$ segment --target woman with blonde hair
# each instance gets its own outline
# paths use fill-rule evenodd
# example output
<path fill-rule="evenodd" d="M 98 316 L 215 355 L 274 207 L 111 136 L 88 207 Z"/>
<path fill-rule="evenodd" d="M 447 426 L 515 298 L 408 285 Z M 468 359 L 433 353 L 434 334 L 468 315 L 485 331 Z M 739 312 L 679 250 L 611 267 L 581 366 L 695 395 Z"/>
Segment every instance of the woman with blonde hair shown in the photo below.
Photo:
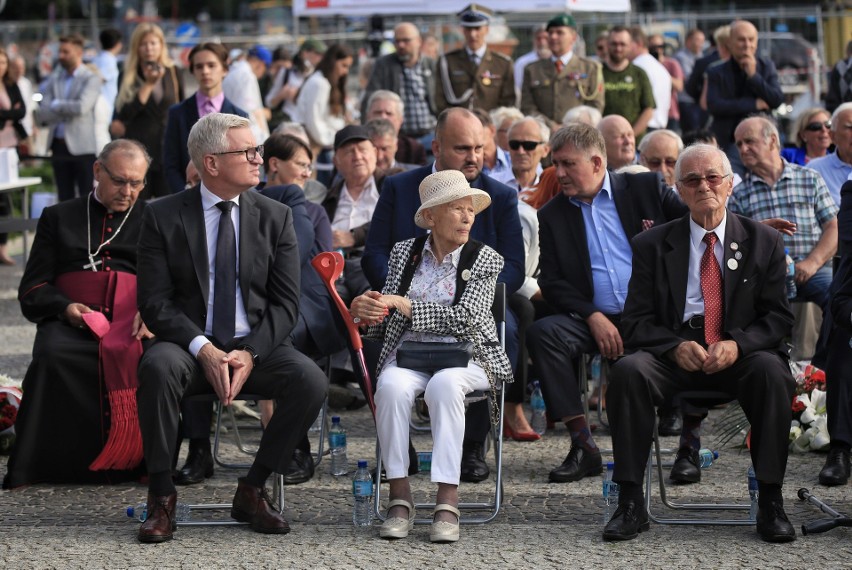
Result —
<path fill-rule="evenodd" d="M 141 142 L 153 159 L 147 175 L 147 184 L 142 198 L 158 197 L 169 193 L 163 176 L 162 157 L 162 144 L 169 107 L 183 100 L 184 92 L 181 77 L 169 55 L 162 29 L 154 23 L 143 23 L 136 27 L 132 36 L 123 74 L 119 81 L 119 90 L 115 105 L 115 116 L 109 130 L 114 137 L 128 138 Z"/>
<path fill-rule="evenodd" d="M 10 59 L 5 49 L 0 45 L 0 148 L 16 148 L 23 129 L 20 124 L 26 113 L 26 108 L 20 90 L 9 74 Z M 14 261 L 9 255 L 7 249 L 7 234 L 0 234 L 0 265 L 14 265 Z M 10 209 L 7 195 L 3 195 L 0 199 L 0 216 L 8 215 Z"/>

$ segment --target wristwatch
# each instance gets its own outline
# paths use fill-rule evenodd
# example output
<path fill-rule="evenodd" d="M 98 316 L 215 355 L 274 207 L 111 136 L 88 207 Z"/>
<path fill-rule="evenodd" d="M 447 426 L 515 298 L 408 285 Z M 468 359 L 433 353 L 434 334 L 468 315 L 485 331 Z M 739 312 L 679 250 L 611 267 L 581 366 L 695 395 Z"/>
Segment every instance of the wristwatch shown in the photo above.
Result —
<path fill-rule="evenodd" d="M 237 350 L 242 350 L 247 352 L 252 356 L 253 364 L 257 365 L 259 357 L 256 351 L 252 346 L 246 344 L 242 344 L 236 347 Z"/>

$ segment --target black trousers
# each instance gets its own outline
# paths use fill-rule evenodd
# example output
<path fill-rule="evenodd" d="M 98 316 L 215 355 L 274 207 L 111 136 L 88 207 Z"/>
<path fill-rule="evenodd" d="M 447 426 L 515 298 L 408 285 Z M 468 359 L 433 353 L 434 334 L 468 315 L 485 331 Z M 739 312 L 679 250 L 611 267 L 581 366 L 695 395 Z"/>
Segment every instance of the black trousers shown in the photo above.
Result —
<path fill-rule="evenodd" d="M 95 154 L 71 155 L 63 139 L 53 139 L 51 147 L 52 155 L 51 162 L 59 201 L 71 200 L 77 196 L 85 196 L 92 190 L 94 181 L 93 166 L 96 159 Z"/>
<path fill-rule="evenodd" d="M 655 419 L 654 407 L 672 399 L 678 392 L 689 390 L 709 390 L 726 392 L 739 401 L 751 425 L 751 455 L 757 479 L 763 483 L 776 484 L 783 483 L 787 460 L 789 431 L 792 418 L 791 403 L 795 385 L 787 361 L 776 352 L 758 351 L 739 358 L 732 366 L 720 372 L 709 375 L 699 372 L 686 372 L 667 358 L 658 358 L 649 352 L 639 351 L 619 360 L 612 366 L 607 401 L 615 462 L 614 481 L 641 484 L 652 442 Z"/>
<path fill-rule="evenodd" d="M 285 473 L 295 448 L 317 416 L 327 392 L 328 379 L 313 361 L 299 352 L 288 343 L 277 347 L 256 366 L 241 391 L 276 400 L 276 409 L 263 434 L 255 461 L 266 468 L 279 473 Z M 158 341 L 145 351 L 139 366 L 139 384 L 137 399 L 145 458 L 150 474 L 171 470 L 178 440 L 180 402 L 184 396 L 214 392 L 196 361 L 183 347 L 170 342 Z"/>

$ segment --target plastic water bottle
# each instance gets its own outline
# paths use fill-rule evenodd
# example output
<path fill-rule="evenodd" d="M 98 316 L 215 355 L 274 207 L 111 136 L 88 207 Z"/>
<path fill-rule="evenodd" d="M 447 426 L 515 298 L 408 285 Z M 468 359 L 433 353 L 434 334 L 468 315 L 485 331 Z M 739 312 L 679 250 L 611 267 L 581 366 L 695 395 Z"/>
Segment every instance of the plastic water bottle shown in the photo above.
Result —
<path fill-rule="evenodd" d="M 708 468 L 712 466 L 714 460 L 718 459 L 719 455 L 717 451 L 713 451 L 709 449 L 703 448 L 699 450 L 699 468 Z"/>
<path fill-rule="evenodd" d="M 354 525 L 363 527 L 372 525 L 373 515 L 373 480 L 367 466 L 367 460 L 358 460 L 358 468 L 354 477 L 352 487 L 354 500 L 353 519 Z"/>
<path fill-rule="evenodd" d="M 754 469 L 752 465 L 750 465 L 747 473 L 748 481 L 748 488 L 750 500 L 750 504 L 749 519 L 752 521 L 756 521 L 758 506 L 759 491 Z"/>
<path fill-rule="evenodd" d="M 603 502 L 603 522 L 605 526 L 608 523 L 617 509 L 620 491 L 620 485 L 612 480 L 614 467 L 614 462 L 607 462 L 603 477 L 602 492 Z"/>
<path fill-rule="evenodd" d="M 329 431 L 329 445 L 331 458 L 330 473 L 335 476 L 346 475 L 349 471 L 348 467 L 346 434 L 345 429 L 340 425 L 340 416 L 332 416 L 332 425 Z"/>
<path fill-rule="evenodd" d="M 592 359 L 590 365 L 591 379 L 593 384 L 597 385 L 599 383 L 601 376 L 601 356 L 597 353 Z"/>
<path fill-rule="evenodd" d="M 546 431 L 547 426 L 546 409 L 544 398 L 539 383 L 535 381 L 534 388 L 530 397 L 530 401 L 532 410 L 531 427 L 538 434 L 543 436 Z"/>
<path fill-rule="evenodd" d="M 147 504 L 145 501 L 134 506 L 128 506 L 125 511 L 128 518 L 134 518 L 143 523 L 147 518 Z M 191 521 L 191 510 L 188 504 L 178 502 L 176 503 L 175 512 L 176 521 L 181 522 Z"/>
<path fill-rule="evenodd" d="M 797 288 L 795 280 L 795 262 L 789 253 L 789 248 L 785 248 L 785 259 L 787 267 L 786 277 L 785 280 L 788 300 L 797 297 Z"/>

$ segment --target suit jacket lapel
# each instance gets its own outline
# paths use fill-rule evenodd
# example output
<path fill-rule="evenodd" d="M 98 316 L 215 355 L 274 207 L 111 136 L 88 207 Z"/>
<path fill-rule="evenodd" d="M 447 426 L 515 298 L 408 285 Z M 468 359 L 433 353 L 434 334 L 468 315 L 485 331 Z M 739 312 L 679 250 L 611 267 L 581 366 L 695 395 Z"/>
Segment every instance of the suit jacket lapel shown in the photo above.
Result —
<path fill-rule="evenodd" d="M 666 244 L 669 249 L 664 254 L 665 265 L 677 318 L 682 319 L 684 311 L 688 276 L 688 269 L 690 250 L 689 216 L 687 215 L 671 229 L 666 237 Z"/>
<path fill-rule="evenodd" d="M 258 212 L 254 190 L 249 190 L 241 194 L 239 207 L 240 221 L 239 252 L 239 279 L 244 305 L 248 312 L 248 300 L 252 275 L 254 254 L 259 249 L 258 218 Z"/>
<path fill-rule="evenodd" d="M 568 197 L 561 193 L 555 198 L 564 202 L 559 209 L 565 217 L 565 226 L 570 233 L 571 245 L 567 245 L 568 250 L 577 253 L 581 258 L 582 266 L 586 271 L 586 277 L 590 290 L 594 290 L 590 256 L 588 242 L 586 236 L 585 223 L 581 208 L 572 203 Z"/>
<path fill-rule="evenodd" d="M 744 278 L 751 277 L 744 274 L 742 269 L 745 265 L 748 254 L 748 235 L 744 228 L 735 215 L 728 212 L 725 235 L 725 241 L 723 249 L 724 301 L 724 312 L 726 316 L 729 309 L 732 305 L 737 285 Z M 734 260 L 736 269 L 731 270 L 730 260 Z M 736 250 L 732 249 L 732 243 L 736 243 Z M 737 253 L 741 254 L 739 260 L 735 257 Z"/>
<path fill-rule="evenodd" d="M 189 251 L 193 266 L 204 301 L 205 308 L 209 297 L 209 264 L 206 239 L 206 229 L 200 194 L 200 188 L 197 186 L 184 192 L 184 201 L 180 213 L 181 220 L 189 247 Z"/>

